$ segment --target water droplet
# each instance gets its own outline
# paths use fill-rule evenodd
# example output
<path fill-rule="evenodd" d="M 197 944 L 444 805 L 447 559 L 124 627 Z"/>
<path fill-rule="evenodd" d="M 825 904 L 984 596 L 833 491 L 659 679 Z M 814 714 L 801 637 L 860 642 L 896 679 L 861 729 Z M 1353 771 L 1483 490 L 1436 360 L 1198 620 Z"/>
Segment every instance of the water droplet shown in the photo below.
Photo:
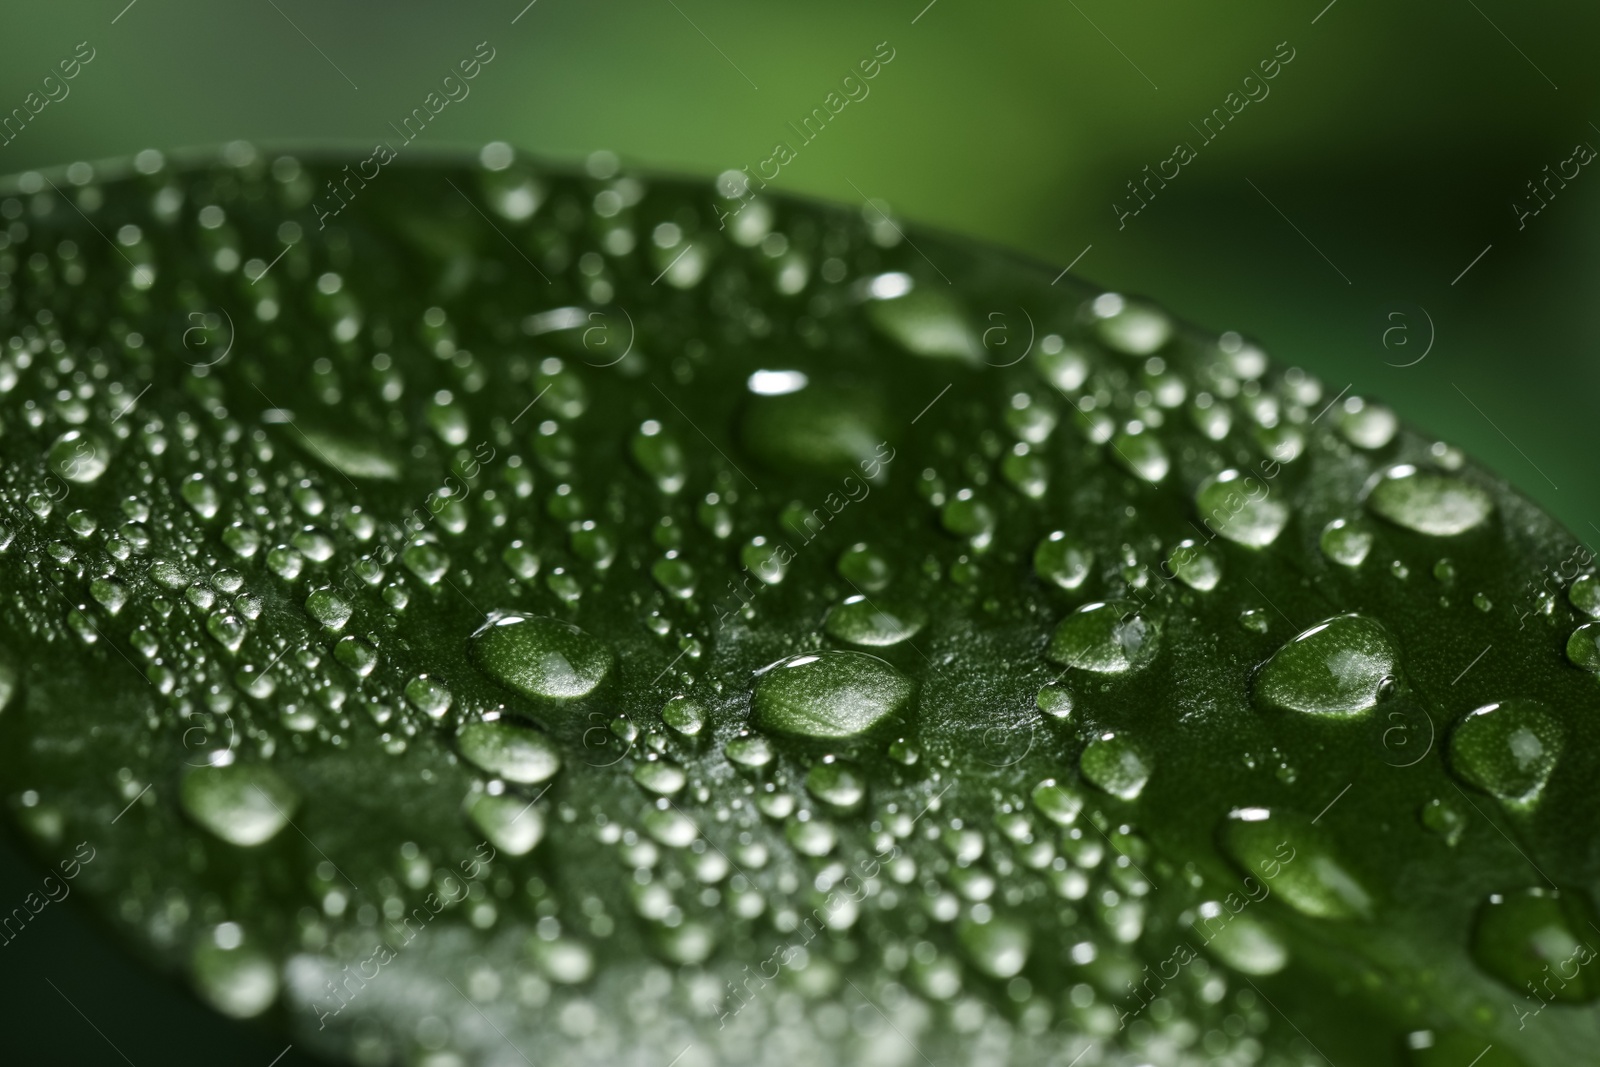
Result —
<path fill-rule="evenodd" d="M 872 647 L 890 646 L 909 639 L 921 630 L 927 618 L 918 607 L 891 599 L 874 601 L 859 595 L 850 597 L 830 610 L 825 622 L 826 632 L 836 639 L 858 645 Z"/>
<path fill-rule="evenodd" d="M 1202 524 L 1214 534 L 1246 547 L 1259 548 L 1271 545 L 1291 517 L 1289 507 L 1280 500 L 1271 496 L 1271 489 L 1263 480 L 1235 469 L 1228 469 L 1203 481 L 1196 491 L 1195 502 Z"/>
<path fill-rule="evenodd" d="M 660 759 L 640 762 L 634 769 L 633 775 L 635 782 L 648 791 L 665 796 L 675 795 L 682 790 L 687 782 L 687 777 L 683 769 L 675 763 Z"/>
<path fill-rule="evenodd" d="M 1322 552 L 1329 559 L 1347 567 L 1358 567 L 1369 554 L 1374 540 L 1372 532 L 1361 523 L 1344 519 L 1337 519 L 1328 523 L 1321 535 L 1319 543 Z"/>
<path fill-rule="evenodd" d="M 964 488 L 958 491 L 950 501 L 944 505 L 940 515 L 942 527 L 949 533 L 969 540 L 973 546 L 980 551 L 988 547 L 992 540 L 997 521 L 997 515 L 991 506 L 976 496 L 973 490 Z"/>
<path fill-rule="evenodd" d="M 917 287 L 889 299 L 878 298 L 868 303 L 867 310 L 870 319 L 879 330 L 913 354 L 918 356 L 956 358 L 975 362 L 985 350 L 959 303 L 941 288 Z"/>
<path fill-rule="evenodd" d="M 1246 913 L 1242 913 L 1213 900 L 1200 904 L 1194 926 L 1206 938 L 1205 947 L 1229 966 L 1247 975 L 1259 976 L 1277 973 L 1287 964 L 1289 956 L 1287 945 L 1274 928 Z M 1245 898 L 1235 897 L 1230 904 Z"/>
<path fill-rule="evenodd" d="M 451 567 L 450 559 L 443 549 L 433 543 L 421 542 L 410 546 L 402 554 L 402 563 L 418 578 L 430 586 L 437 585 Z"/>
<path fill-rule="evenodd" d="M 770 763 L 773 758 L 772 750 L 766 739 L 757 735 L 748 735 L 730 739 L 724 747 L 725 754 L 731 762 L 750 769 L 758 769 Z"/>
<path fill-rule="evenodd" d="M 1369 404 L 1361 398 L 1352 396 L 1345 400 L 1337 417 L 1337 427 L 1342 436 L 1354 446 L 1372 451 L 1383 447 L 1393 439 L 1399 427 L 1399 422 L 1393 411 L 1381 405 Z"/>
<path fill-rule="evenodd" d="M 1520 996 L 1535 994 L 1540 1002 L 1553 1000 L 1571 1004 L 1590 1003 L 1600 997 L 1600 976 L 1583 967 L 1597 955 L 1589 942 L 1597 917 L 1580 891 L 1533 887 L 1491 896 L 1478 908 L 1470 943 L 1472 957 L 1483 970 Z"/>
<path fill-rule="evenodd" d="M 352 615 L 352 608 L 346 601 L 330 589 L 321 589 L 311 593 L 306 602 L 306 610 L 310 616 L 329 629 L 336 631 L 342 629 Z"/>
<path fill-rule="evenodd" d="M 486 773 L 516 784 L 530 785 L 542 783 L 557 773 L 561 766 L 560 753 L 549 738 L 531 727 L 503 720 L 483 722 L 472 722 L 463 726 L 457 736 L 457 747 L 462 757 Z"/>
<path fill-rule="evenodd" d="M 1031 947 L 1031 936 L 1027 927 L 1018 922 L 1003 918 L 993 918 L 983 923 L 967 919 L 958 926 L 957 935 L 968 957 L 976 968 L 990 977 L 1003 980 L 1012 978 L 1019 974 L 1026 964 Z"/>
<path fill-rule="evenodd" d="M 435 720 L 439 720 L 447 713 L 453 702 L 453 695 L 443 684 L 425 674 L 412 678 L 405 688 L 405 696 L 412 706 Z"/>
<path fill-rule="evenodd" d="M 1366 504 L 1375 513 L 1399 526 L 1424 534 L 1446 536 L 1460 534 L 1481 525 L 1493 512 L 1494 503 L 1487 491 L 1456 476 L 1403 464 L 1389 468 L 1380 474 L 1367 493 Z"/>
<path fill-rule="evenodd" d="M 63 433 L 53 444 L 48 455 L 49 466 L 59 477 L 76 484 L 89 484 L 97 480 L 109 466 L 111 456 L 110 447 L 104 439 L 93 433 L 75 429 Z"/>
<path fill-rule="evenodd" d="M 1593 574 L 1586 574 L 1577 578 L 1568 589 L 1568 597 L 1573 606 L 1591 617 L 1600 618 L 1600 580 Z"/>
<path fill-rule="evenodd" d="M 233 763 L 225 765 L 195 767 L 181 781 L 179 800 L 184 810 L 192 819 L 224 841 L 243 847 L 259 845 L 271 839 L 288 824 L 299 802 L 299 793 L 271 768 L 259 765 Z"/>
<path fill-rule="evenodd" d="M 225 923 L 215 929 L 212 936 L 199 942 L 191 959 L 196 993 L 217 1011 L 231 1018 L 242 1019 L 252 1018 L 264 1012 L 277 998 L 279 987 L 277 971 L 271 959 L 255 948 L 241 945 L 237 940 L 237 924 Z"/>
<path fill-rule="evenodd" d="M 1435 798 L 1425 803 L 1420 813 L 1421 822 L 1426 828 L 1442 837 L 1449 846 L 1454 847 L 1459 841 L 1467 826 L 1467 817 L 1458 805 L 1446 798 Z"/>
<path fill-rule="evenodd" d="M 1039 542 L 1034 554 L 1033 563 L 1036 574 L 1041 578 L 1069 591 L 1077 589 L 1089 575 L 1093 557 L 1092 552 L 1080 542 L 1059 529 Z"/>
<path fill-rule="evenodd" d="M 1083 799 L 1052 778 L 1047 778 L 1040 782 L 1033 791 L 1031 797 L 1034 806 L 1044 815 L 1059 826 L 1069 826 L 1074 823 L 1083 805 Z"/>
<path fill-rule="evenodd" d="M 1154 434 L 1146 432 L 1136 434 L 1120 433 L 1112 441 L 1113 456 L 1132 474 L 1150 483 L 1160 483 L 1170 468 L 1170 460 L 1164 448 Z"/>
<path fill-rule="evenodd" d="M 401 472 L 401 464 L 384 449 L 369 440 L 348 439 L 297 424 L 299 431 L 292 439 L 305 446 L 308 455 L 323 462 L 337 472 L 350 478 L 389 481 L 399 480 Z"/>
<path fill-rule="evenodd" d="M 371 646 L 354 637 L 345 637 L 336 644 L 334 651 L 335 658 L 343 665 L 361 677 L 365 677 L 370 674 L 377 662 L 378 654 Z"/>
<path fill-rule="evenodd" d="M 887 424 L 877 399 L 870 391 L 837 389 L 813 383 L 797 391 L 777 396 L 752 396 L 741 424 L 741 436 L 747 448 L 763 462 L 780 469 L 802 468 L 836 470 L 860 466 L 871 480 L 895 454 L 887 443 Z M 836 493 L 837 501 L 844 501 L 846 496 Z"/>
<path fill-rule="evenodd" d="M 1154 620 L 1139 614 L 1138 605 L 1128 601 L 1092 602 L 1079 608 L 1058 625 L 1047 649 L 1047 656 L 1055 662 L 1078 669 L 1108 674 L 1123 673 L 1144 667 L 1155 657 L 1159 642 L 1159 628 Z"/>
<path fill-rule="evenodd" d="M 642 424 L 640 431 L 633 438 L 630 449 L 635 461 L 645 473 L 649 475 L 663 494 L 674 494 L 681 490 L 687 478 L 688 470 L 687 458 L 682 446 L 675 437 L 665 432 L 657 420 L 648 420 Z"/>
<path fill-rule="evenodd" d="M 1566 645 L 1566 655 L 1573 665 L 1592 672 L 1600 672 L 1600 622 L 1590 622 L 1578 626 L 1570 636 Z"/>
<path fill-rule="evenodd" d="M 706 718 L 705 711 L 699 702 L 688 696 L 679 695 L 672 698 L 662 708 L 662 719 L 671 728 L 687 737 L 697 736 L 704 728 Z"/>
<path fill-rule="evenodd" d="M 845 738 L 860 735 L 908 708 L 915 685 L 887 662 L 861 652 L 823 650 L 794 656 L 765 669 L 757 678 L 752 699 L 752 710 L 759 726 L 782 733 L 815 738 Z"/>
<path fill-rule="evenodd" d="M 532 851 L 543 838 L 547 820 L 542 809 L 512 793 L 493 794 L 475 791 L 466 799 L 465 810 L 467 817 L 497 850 L 512 856 L 522 856 Z"/>
<path fill-rule="evenodd" d="M 806 788 L 816 798 L 841 810 L 853 810 L 861 804 L 866 794 L 866 781 L 859 768 L 829 755 L 811 768 L 805 779 Z"/>
<path fill-rule="evenodd" d="M 1036 705 L 1041 712 L 1053 718 L 1064 719 L 1070 715 L 1073 705 L 1072 693 L 1065 687 L 1052 684 L 1039 689 L 1036 699 Z"/>
<path fill-rule="evenodd" d="M 674 549 L 651 567 L 651 575 L 660 587 L 669 594 L 677 598 L 686 600 L 693 597 L 698 577 L 694 567 L 686 560 L 678 557 Z"/>
<path fill-rule="evenodd" d="M 180 493 L 193 511 L 202 519 L 208 520 L 215 517 L 220 507 L 221 497 L 217 490 L 198 473 L 183 482 Z"/>
<path fill-rule="evenodd" d="M 1557 763 L 1563 747 L 1562 731 L 1555 717 L 1536 700 L 1515 699 L 1487 705 L 1470 713 L 1454 728 L 1449 741 L 1450 766 L 1459 777 L 1515 808 L 1528 809 L 1535 805 Z"/>
<path fill-rule="evenodd" d="M 659 806 L 646 812 L 642 820 L 645 829 L 652 839 L 669 848 L 688 848 L 699 836 L 699 829 L 690 817 L 664 799 L 658 802 Z"/>
<path fill-rule="evenodd" d="M 1152 354 L 1165 345 L 1173 333 L 1171 320 L 1161 309 L 1146 303 L 1126 299 L 1119 294 L 1107 292 L 1096 297 L 1089 306 L 1089 314 L 1094 323 L 1095 334 L 1101 342 L 1114 351 L 1131 356 L 1144 356 Z"/>
<path fill-rule="evenodd" d="M 1150 777 L 1150 770 L 1147 762 L 1133 743 L 1123 736 L 1107 732 L 1088 744 L 1080 758 L 1080 770 L 1085 780 L 1103 791 L 1126 800 L 1134 800 L 1141 794 Z"/>
<path fill-rule="evenodd" d="M 1385 682 L 1395 675 L 1399 654 L 1387 632 L 1374 619 L 1358 614 L 1346 614 L 1321 622 L 1291 639 L 1262 666 L 1255 682 L 1255 695 L 1267 707 L 1324 715 L 1353 715 L 1377 705 Z"/>
<path fill-rule="evenodd" d="M 859 543 L 848 548 L 840 555 L 837 565 L 838 574 L 855 587 L 868 593 L 881 591 L 888 585 L 893 574 L 893 567 L 887 555 L 866 543 Z"/>
<path fill-rule="evenodd" d="M 1224 850 L 1247 876 L 1270 881 L 1273 891 L 1298 912 L 1314 918 L 1345 919 L 1370 916 L 1373 908 L 1373 895 L 1349 869 L 1334 848 L 1328 834 L 1299 816 L 1278 816 L 1260 807 L 1234 810 L 1224 824 L 1222 839 Z"/>
<path fill-rule="evenodd" d="M 570 623 L 546 617 L 507 613 L 492 618 L 472 636 L 471 649 L 476 662 L 491 678 L 529 697 L 563 700 L 586 696 L 602 683 L 613 665 L 613 653 L 602 642 Z"/>
<path fill-rule="evenodd" d="M 1222 578 L 1222 565 L 1220 555 L 1209 547 L 1193 539 L 1188 539 L 1179 543 L 1168 556 L 1171 569 L 1177 578 L 1198 591 L 1207 592 L 1215 588 Z"/>

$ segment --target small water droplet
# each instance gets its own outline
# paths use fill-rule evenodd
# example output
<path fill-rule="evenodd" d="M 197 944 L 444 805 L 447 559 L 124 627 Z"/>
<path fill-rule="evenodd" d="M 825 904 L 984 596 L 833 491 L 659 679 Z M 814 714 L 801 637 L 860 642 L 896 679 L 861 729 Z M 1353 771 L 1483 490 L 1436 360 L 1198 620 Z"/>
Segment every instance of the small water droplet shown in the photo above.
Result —
<path fill-rule="evenodd" d="M 561 766 L 560 753 L 549 738 L 531 727 L 503 720 L 483 722 L 472 722 L 463 726 L 457 736 L 457 748 L 464 759 L 489 774 L 517 784 L 530 785 L 542 783 L 555 775 Z"/>

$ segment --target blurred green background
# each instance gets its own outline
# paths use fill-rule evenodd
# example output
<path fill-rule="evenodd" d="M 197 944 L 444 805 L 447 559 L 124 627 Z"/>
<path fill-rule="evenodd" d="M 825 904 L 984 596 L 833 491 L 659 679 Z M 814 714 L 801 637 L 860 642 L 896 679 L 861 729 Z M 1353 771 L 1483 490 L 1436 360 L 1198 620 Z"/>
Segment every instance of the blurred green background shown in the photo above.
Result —
<path fill-rule="evenodd" d="M 1598 147 L 1600 7 L 1501 0 L 1216 2 L 1078 0 L 998 5 L 963 0 L 787 3 L 678 0 L 314 3 L 309 0 L 96 0 L 69 4 L 9 6 L 0 40 L 0 114 L 18 106 L 83 41 L 95 52 L 69 89 L 0 150 L 0 172 L 244 138 L 264 144 L 340 144 L 371 149 L 477 45 L 487 41 L 496 58 L 416 142 L 439 149 L 501 140 L 559 161 L 609 148 L 636 166 L 705 174 L 762 162 L 856 65 L 886 41 L 895 58 L 778 176 L 772 190 L 854 202 L 881 197 L 899 217 L 1012 247 L 1112 288 L 1151 295 L 1195 323 L 1253 334 L 1279 359 L 1304 366 L 1337 391 L 1383 398 L 1420 427 L 1462 446 L 1539 501 L 1581 538 L 1600 541 L 1600 483 L 1585 474 L 1596 439 L 1600 173 L 1588 166 L 1544 194 L 1548 206 L 1520 223 L 1513 203 L 1537 207 L 1525 184 L 1552 174 L 1582 141 Z M 222 1023 L 125 962 L 70 908 L 55 908 L 2 956 L 11 1026 L 0 1040 L 38 1063 L 269 1063 L 287 1041 Z M 1195 129 L 1267 59 L 1294 56 L 1210 143 Z M 1183 142 L 1198 156 L 1121 227 L 1115 205 L 1136 206 L 1127 187 Z M 21 900 L 40 874 L 7 844 L 0 858 L 0 894 Z"/>

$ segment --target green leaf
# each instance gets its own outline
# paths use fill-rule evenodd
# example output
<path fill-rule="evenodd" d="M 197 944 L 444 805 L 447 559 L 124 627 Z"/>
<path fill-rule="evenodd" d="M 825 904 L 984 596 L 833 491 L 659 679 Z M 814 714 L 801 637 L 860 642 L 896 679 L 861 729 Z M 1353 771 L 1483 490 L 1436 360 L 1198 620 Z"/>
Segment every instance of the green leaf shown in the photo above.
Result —
<path fill-rule="evenodd" d="M 1339 396 L 1234 333 L 1216 335 L 1014 257 L 840 210 L 687 181 L 555 171 L 499 152 L 354 176 L 343 160 L 269 157 L 235 145 L 224 158 L 23 175 L 0 190 L 1 450 L 0 765 L 9 813 L 47 863 L 93 848 L 76 885 L 135 950 L 229 1016 L 274 1018 L 301 1045 L 356 1064 L 706 1062 L 1457 1063 L 1581 1063 L 1592 1043 L 1597 732 L 1591 554 L 1508 486 L 1371 401 Z"/>

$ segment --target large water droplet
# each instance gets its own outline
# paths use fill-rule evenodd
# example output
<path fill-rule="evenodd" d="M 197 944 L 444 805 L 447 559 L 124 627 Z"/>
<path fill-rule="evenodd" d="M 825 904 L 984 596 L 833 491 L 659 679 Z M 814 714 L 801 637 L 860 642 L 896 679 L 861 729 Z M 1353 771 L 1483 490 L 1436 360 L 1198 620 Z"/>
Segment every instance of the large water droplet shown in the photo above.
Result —
<path fill-rule="evenodd" d="M 1377 705 L 1385 681 L 1394 676 L 1399 654 L 1387 632 L 1374 619 L 1358 614 L 1346 614 L 1322 622 L 1291 639 L 1264 664 L 1255 681 L 1256 698 L 1268 707 L 1325 715 L 1353 715 Z"/>
<path fill-rule="evenodd" d="M 865 653 L 827 650 L 794 656 L 762 671 L 753 691 L 752 706 L 757 723 L 764 728 L 783 733 L 816 738 L 845 738 L 861 734 L 908 707 L 915 685 L 889 663 Z"/>
<path fill-rule="evenodd" d="M 472 636 L 472 654 L 481 668 L 495 680 L 530 697 L 550 699 L 571 699 L 588 695 L 602 682 L 613 665 L 613 652 L 600 641 L 574 625 L 548 617 L 506 613 L 494 617 Z"/>
<path fill-rule="evenodd" d="M 1196 491 L 1195 502 L 1202 523 L 1211 533 L 1248 547 L 1259 548 L 1271 545 L 1290 518 L 1289 506 L 1271 495 L 1271 488 L 1264 480 L 1230 468 L 1203 481 Z"/>
<path fill-rule="evenodd" d="M 1366 503 L 1373 512 L 1397 525 L 1423 534 L 1447 536 L 1463 533 L 1483 523 L 1493 511 L 1493 500 L 1485 490 L 1456 476 L 1403 464 L 1386 469 L 1368 491 Z"/>
<path fill-rule="evenodd" d="M 299 793 L 272 769 L 264 766 L 237 763 L 221 766 L 196 767 L 185 775 L 180 786 L 179 801 L 185 812 L 198 823 L 224 841 L 243 847 L 259 845 L 271 839 L 288 824 L 299 802 Z"/>
<path fill-rule="evenodd" d="M 1450 766 L 1458 776 L 1515 808 L 1530 808 L 1536 803 L 1558 761 L 1563 746 L 1562 731 L 1555 717 L 1536 700 L 1515 699 L 1484 706 L 1470 713 L 1452 732 L 1449 744 Z"/>
<path fill-rule="evenodd" d="M 1154 658 L 1158 647 L 1159 628 L 1154 620 L 1140 614 L 1137 605 L 1129 601 L 1088 603 L 1064 619 L 1058 626 L 1047 649 L 1048 658 L 1067 666 L 1100 673 L 1122 673 L 1142 668 Z"/>
<path fill-rule="evenodd" d="M 462 757 L 487 773 L 517 784 L 536 784 L 546 781 L 561 768 L 560 753 L 548 737 L 530 727 L 503 720 L 488 722 L 471 722 L 462 727 L 457 737 L 457 745 Z"/>
<path fill-rule="evenodd" d="M 1583 968 L 1597 955 L 1591 945 L 1596 917 L 1581 892 L 1534 887 L 1490 896 L 1478 909 L 1470 942 L 1471 954 L 1481 969 L 1520 995 L 1534 994 L 1539 1000 L 1578 1004 L 1600 999 L 1600 974 Z"/>

